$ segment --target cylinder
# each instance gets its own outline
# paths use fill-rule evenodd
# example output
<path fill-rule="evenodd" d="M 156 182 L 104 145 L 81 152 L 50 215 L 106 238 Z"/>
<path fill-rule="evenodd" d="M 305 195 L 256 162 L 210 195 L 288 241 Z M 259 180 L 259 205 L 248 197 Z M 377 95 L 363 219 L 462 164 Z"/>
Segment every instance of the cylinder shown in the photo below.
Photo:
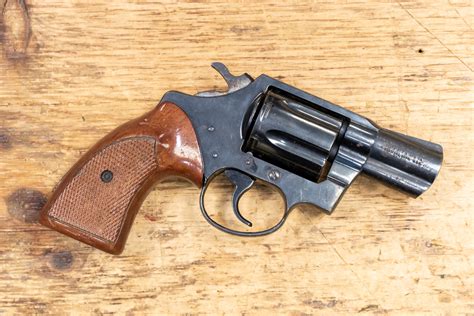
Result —
<path fill-rule="evenodd" d="M 363 168 L 364 173 L 402 191 L 415 197 L 420 195 L 428 189 L 434 181 L 441 167 L 443 156 L 443 151 L 440 145 L 409 136 L 398 133 L 385 129 L 380 129 L 373 145 L 370 151 L 368 159 Z"/>
<path fill-rule="evenodd" d="M 323 181 L 336 153 L 344 123 L 343 119 L 332 113 L 325 112 L 321 108 L 304 103 L 290 96 L 283 95 L 271 90 L 266 95 L 249 136 L 244 150 L 251 152 L 258 157 L 315 182 Z"/>

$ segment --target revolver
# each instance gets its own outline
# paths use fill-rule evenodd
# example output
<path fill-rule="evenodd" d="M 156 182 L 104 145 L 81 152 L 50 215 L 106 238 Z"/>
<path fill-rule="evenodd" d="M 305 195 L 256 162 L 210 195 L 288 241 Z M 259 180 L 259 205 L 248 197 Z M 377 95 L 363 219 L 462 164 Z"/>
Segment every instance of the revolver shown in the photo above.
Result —
<path fill-rule="evenodd" d="M 358 175 L 362 173 L 415 197 L 427 190 L 439 172 L 443 157 L 443 151 L 440 145 L 385 129 L 362 116 L 265 75 L 254 78 L 247 74 L 233 76 L 223 63 L 212 63 L 213 68 L 217 70 L 227 83 L 227 91 L 206 91 L 191 95 L 174 91 L 167 92 L 153 110 L 116 128 L 97 143 L 72 167 L 57 185 L 40 214 L 40 223 L 57 231 L 104 251 L 114 254 L 122 252 L 136 214 L 147 194 L 156 182 L 174 176 L 187 179 L 201 189 L 200 204 L 202 215 L 211 225 L 224 232 L 240 236 L 262 236 L 276 231 L 281 227 L 294 207 L 300 204 L 313 205 L 328 214 L 332 213 L 346 190 Z M 252 223 L 239 212 L 239 200 L 254 184 L 257 179 L 277 189 L 284 199 L 285 208 L 281 218 L 274 226 L 260 231 L 248 231 Z M 240 230 L 227 227 L 210 216 L 205 205 L 206 190 L 215 177 L 223 172 L 234 186 L 232 201 L 234 215 L 244 224 Z"/>

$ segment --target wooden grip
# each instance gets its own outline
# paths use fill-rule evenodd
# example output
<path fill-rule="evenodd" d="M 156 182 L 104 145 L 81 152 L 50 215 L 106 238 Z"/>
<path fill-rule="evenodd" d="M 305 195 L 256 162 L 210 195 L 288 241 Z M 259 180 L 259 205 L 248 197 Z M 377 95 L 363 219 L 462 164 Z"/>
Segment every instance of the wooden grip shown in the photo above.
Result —
<path fill-rule="evenodd" d="M 164 102 L 148 113 L 119 127 L 103 138 L 80 159 L 63 178 L 56 188 L 41 213 L 40 223 L 101 250 L 115 254 L 121 253 L 136 214 L 146 196 L 153 184 L 169 176 L 184 177 L 200 187 L 203 179 L 202 163 L 196 135 L 186 114 L 177 105 Z"/>

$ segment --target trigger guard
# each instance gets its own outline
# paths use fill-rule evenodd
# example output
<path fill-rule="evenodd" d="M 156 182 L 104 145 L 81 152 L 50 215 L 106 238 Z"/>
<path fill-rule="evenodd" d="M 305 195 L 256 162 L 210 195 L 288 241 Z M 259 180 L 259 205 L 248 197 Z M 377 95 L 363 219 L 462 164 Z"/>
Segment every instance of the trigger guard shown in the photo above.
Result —
<path fill-rule="evenodd" d="M 242 231 L 231 229 L 220 224 L 211 218 L 205 208 L 205 204 L 204 200 L 207 189 L 213 178 L 223 171 L 217 171 L 206 180 L 205 179 L 204 184 L 200 194 L 200 206 L 201 212 L 206 221 L 212 226 L 219 230 L 229 234 L 244 237 L 256 237 L 268 235 L 275 232 L 282 227 L 286 220 L 290 212 L 286 209 L 283 216 L 277 224 L 265 230 L 254 232 L 250 232 Z"/>

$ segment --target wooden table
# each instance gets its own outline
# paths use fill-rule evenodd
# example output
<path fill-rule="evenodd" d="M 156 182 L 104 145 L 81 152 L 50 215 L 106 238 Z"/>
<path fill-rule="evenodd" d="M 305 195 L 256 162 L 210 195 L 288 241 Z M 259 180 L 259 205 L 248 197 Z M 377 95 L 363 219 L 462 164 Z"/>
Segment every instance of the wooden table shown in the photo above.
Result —
<path fill-rule="evenodd" d="M 0 83 L 0 314 L 72 313 L 121 314 L 295 314 L 347 314 L 468 313 L 473 311 L 473 149 L 473 6 L 471 0 L 382 2 L 242 1 L 184 2 L 7 0 L 1 2 Z M 267 237 L 247 239 L 226 235 L 210 227 L 199 214 L 198 190 L 182 180 L 169 181 L 155 186 L 138 215 L 123 255 L 110 256 L 38 225 L 38 212 L 55 183 L 86 150 L 111 129 L 151 109 L 168 89 L 190 93 L 225 86 L 222 80 L 209 66 L 212 61 L 224 61 L 234 73 L 265 73 L 366 116 L 386 127 L 444 145 L 445 160 L 440 175 L 431 189 L 416 200 L 362 177 L 355 182 L 331 217 L 306 207 L 294 211 L 281 231 Z M 245 196 L 240 206 L 257 214 L 271 214 L 283 205 L 277 193 L 261 187 Z M 209 205 L 229 211 L 231 185 L 220 179 L 211 193 Z"/>

